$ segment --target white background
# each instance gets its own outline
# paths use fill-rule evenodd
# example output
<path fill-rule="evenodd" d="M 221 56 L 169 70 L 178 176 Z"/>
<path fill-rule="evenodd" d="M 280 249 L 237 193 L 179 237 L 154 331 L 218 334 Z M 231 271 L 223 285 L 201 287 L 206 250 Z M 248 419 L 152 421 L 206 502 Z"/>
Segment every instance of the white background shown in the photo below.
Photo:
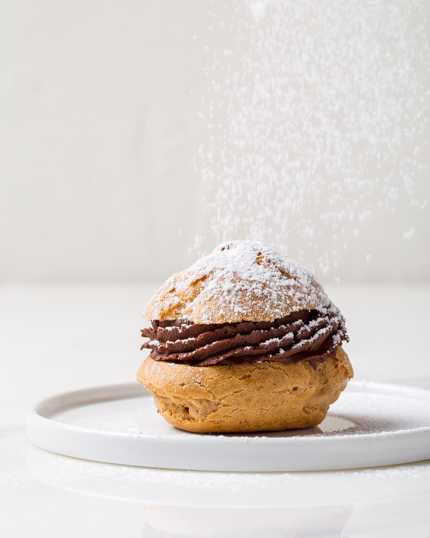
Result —
<path fill-rule="evenodd" d="M 0 8 L 0 278 L 4 281 L 160 281 L 194 261 L 198 254 L 191 250 L 197 233 L 206 237 L 204 248 L 211 251 L 218 239 L 211 234 L 201 198 L 208 189 L 194 165 L 200 144 L 208 141 L 207 123 L 198 116 L 209 82 L 203 71 L 214 51 L 234 46 L 234 28 L 222 33 L 214 20 L 228 20 L 236 4 L 202 0 L 146 0 L 142 2 L 54 1 L 4 0 Z M 415 209 L 406 198 L 400 200 L 395 214 L 374 211 L 355 240 L 350 229 L 345 235 L 351 246 L 343 258 L 338 275 L 343 282 L 360 281 L 428 282 L 430 275 L 430 211 Z M 430 197 L 428 170 L 419 176 L 415 192 L 422 202 Z M 295 258 L 303 246 L 295 238 L 289 246 L 288 254 Z M 318 277 L 324 278 L 310 252 L 306 265 L 316 267 Z M 413 21 L 422 24 L 422 12 L 412 7 Z M 415 232 L 409 241 L 402 236 L 413 228 Z"/>

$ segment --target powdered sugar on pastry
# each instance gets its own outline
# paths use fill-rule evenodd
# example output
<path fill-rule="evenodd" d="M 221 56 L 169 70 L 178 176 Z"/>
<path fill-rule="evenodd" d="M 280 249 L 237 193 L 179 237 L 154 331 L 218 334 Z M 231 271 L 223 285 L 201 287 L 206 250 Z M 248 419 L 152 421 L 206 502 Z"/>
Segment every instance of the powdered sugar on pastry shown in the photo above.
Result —
<path fill-rule="evenodd" d="M 312 273 L 298 263 L 268 247 L 265 243 L 253 241 L 232 241 L 221 244 L 210 254 L 200 259 L 188 269 L 175 274 L 166 281 L 145 309 L 143 317 L 150 320 L 173 320 L 184 318 L 198 324 L 206 324 L 233 323 L 243 321 L 272 321 L 302 310 L 320 310 L 332 303 Z"/>

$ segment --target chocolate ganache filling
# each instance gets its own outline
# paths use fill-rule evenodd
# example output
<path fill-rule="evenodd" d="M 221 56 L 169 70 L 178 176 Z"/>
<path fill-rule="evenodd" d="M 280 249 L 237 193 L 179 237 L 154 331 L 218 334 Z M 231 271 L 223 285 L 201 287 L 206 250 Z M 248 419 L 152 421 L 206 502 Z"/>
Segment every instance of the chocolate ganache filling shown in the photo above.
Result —
<path fill-rule="evenodd" d="M 245 321 L 237 323 L 211 324 L 196 324 L 184 318 L 170 321 L 152 321 L 152 327 L 141 330 L 142 336 L 149 339 L 141 348 L 151 349 L 151 357 L 156 360 L 182 363 L 194 366 L 209 366 L 221 363 L 229 365 L 248 362 L 276 361 L 286 363 L 293 363 L 303 361 L 321 361 L 332 354 L 341 343 L 349 340 L 346 330 L 345 321 L 338 308 L 332 304 L 320 310 L 307 311 L 303 310 L 272 322 L 253 322 Z"/>

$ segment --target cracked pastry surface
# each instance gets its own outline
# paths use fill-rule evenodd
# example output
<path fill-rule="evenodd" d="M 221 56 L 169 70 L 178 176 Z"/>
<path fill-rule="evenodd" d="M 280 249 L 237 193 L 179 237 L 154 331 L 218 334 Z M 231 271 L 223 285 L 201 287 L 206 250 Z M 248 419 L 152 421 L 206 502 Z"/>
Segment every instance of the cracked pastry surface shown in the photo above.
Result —
<path fill-rule="evenodd" d="M 154 401 L 159 413 L 172 425 L 190 432 L 205 433 L 271 431 L 312 427 L 318 425 L 325 417 L 329 407 L 338 397 L 353 374 L 351 365 L 345 352 L 340 346 L 334 355 L 321 362 L 304 361 L 288 364 L 267 362 L 229 366 L 220 364 L 208 367 L 198 367 L 168 362 L 158 362 L 148 356 L 139 370 L 137 379 L 154 395 Z"/>
<path fill-rule="evenodd" d="M 212 253 L 200 259 L 187 269 L 171 276 L 159 290 L 147 306 L 143 314 L 144 319 L 162 321 L 186 318 L 196 324 L 209 324 L 232 323 L 244 321 L 273 321 L 302 310 L 317 310 L 329 306 L 330 300 L 313 274 L 298 263 L 270 248 L 265 243 L 254 241 L 231 241 L 219 245 Z"/>

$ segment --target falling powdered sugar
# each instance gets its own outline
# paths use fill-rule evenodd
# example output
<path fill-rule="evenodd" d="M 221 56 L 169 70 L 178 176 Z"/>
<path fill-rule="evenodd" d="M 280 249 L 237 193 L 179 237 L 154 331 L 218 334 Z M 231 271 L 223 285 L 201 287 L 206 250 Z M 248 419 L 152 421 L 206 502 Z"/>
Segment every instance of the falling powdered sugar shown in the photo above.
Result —
<path fill-rule="evenodd" d="M 324 274 L 336 275 L 344 251 L 357 239 L 372 218 L 404 209 L 405 200 L 419 212 L 427 206 L 418 189 L 423 182 L 429 166 L 428 152 L 430 59 L 422 4 L 417 0 L 376 0 L 366 3 L 349 0 L 343 2 L 274 0 L 235 0 L 231 21 L 216 21 L 222 26 L 230 22 L 233 41 L 223 54 L 215 53 L 205 69 L 210 83 L 201 112 L 210 133 L 210 140 L 200 147 L 200 158 L 196 165 L 207 185 L 205 207 L 210 217 L 211 232 L 219 241 L 236 238 L 264 240 L 285 253 L 293 245 L 295 257 Z M 196 237 L 195 248 L 200 255 L 204 252 L 204 237 L 200 235 Z M 414 234 L 413 230 L 399 232 L 399 239 L 410 239 Z"/>

